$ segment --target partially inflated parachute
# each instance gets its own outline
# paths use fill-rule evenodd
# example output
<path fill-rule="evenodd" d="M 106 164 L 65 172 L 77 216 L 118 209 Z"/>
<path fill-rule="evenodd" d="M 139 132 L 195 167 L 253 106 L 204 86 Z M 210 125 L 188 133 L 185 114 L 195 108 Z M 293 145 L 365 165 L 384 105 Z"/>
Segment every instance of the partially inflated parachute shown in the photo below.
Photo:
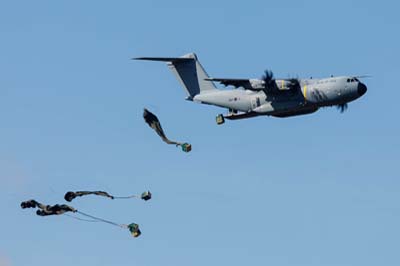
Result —
<path fill-rule="evenodd" d="M 37 208 L 36 214 L 40 216 L 59 215 L 63 214 L 75 219 L 82 221 L 93 222 L 101 222 L 113 225 L 122 228 L 128 229 L 132 235 L 132 236 L 137 237 L 141 235 L 141 231 L 139 229 L 139 225 L 135 223 L 131 223 L 127 225 L 125 224 L 120 224 L 91 215 L 80 211 L 68 205 L 64 204 L 46 205 L 38 202 L 38 201 L 32 199 L 25 201 L 21 202 L 20 206 L 24 209 L 29 208 Z M 92 219 L 93 220 L 87 220 L 74 216 L 68 214 L 66 213 L 71 212 L 75 214 L 79 214 Z"/>
<path fill-rule="evenodd" d="M 141 194 L 142 195 L 121 196 L 114 196 L 104 191 L 77 191 L 75 192 L 69 191 L 65 194 L 64 198 L 66 201 L 71 202 L 74 198 L 89 195 L 94 195 L 106 197 L 112 199 L 121 199 L 140 198 L 146 201 L 151 199 L 151 195 L 152 196 L 150 191 L 146 191 Z"/>
<path fill-rule="evenodd" d="M 156 131 L 156 133 L 160 136 L 162 140 L 168 144 L 173 144 L 177 146 L 180 146 L 184 152 L 190 152 L 191 150 L 191 145 L 188 143 L 182 143 L 174 141 L 169 140 L 166 136 L 156 115 L 155 115 L 145 108 L 144 111 L 143 116 L 145 121 L 152 129 Z"/>

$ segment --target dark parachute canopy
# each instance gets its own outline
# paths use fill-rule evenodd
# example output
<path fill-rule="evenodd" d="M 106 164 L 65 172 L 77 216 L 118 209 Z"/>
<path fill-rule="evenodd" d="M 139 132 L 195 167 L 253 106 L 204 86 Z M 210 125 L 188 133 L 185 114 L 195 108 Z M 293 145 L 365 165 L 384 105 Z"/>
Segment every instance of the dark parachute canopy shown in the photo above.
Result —
<path fill-rule="evenodd" d="M 190 152 L 191 150 L 191 145 L 188 143 L 182 143 L 174 141 L 169 140 L 166 136 L 156 115 L 155 115 L 145 108 L 144 111 L 143 116 L 145 121 L 152 129 L 156 131 L 156 133 L 160 136 L 162 140 L 168 144 L 174 144 L 177 146 L 181 146 L 182 150 L 185 152 Z"/>
<path fill-rule="evenodd" d="M 77 191 L 75 192 L 69 191 L 65 194 L 64 198 L 66 201 L 71 202 L 74 198 L 79 197 L 81 197 L 87 195 L 96 195 L 106 197 L 112 199 L 125 199 L 136 198 L 140 198 L 145 201 L 150 200 L 152 195 L 150 191 L 146 191 L 141 194 L 140 196 L 136 195 L 126 196 L 115 196 L 111 195 L 107 192 L 103 191 Z"/>
<path fill-rule="evenodd" d="M 40 216 L 59 215 L 66 214 L 67 212 L 78 213 L 80 212 L 71 206 L 64 204 L 46 205 L 39 202 L 33 199 L 30 200 L 24 201 L 20 203 L 20 205 L 22 209 L 31 208 L 37 208 L 36 214 Z"/>
<path fill-rule="evenodd" d="M 107 197 L 113 199 L 115 198 L 106 192 L 102 191 L 82 191 L 72 192 L 70 191 L 65 194 L 64 199 L 69 202 L 71 202 L 74 198 L 79 197 L 86 195 L 95 195 Z"/>
<path fill-rule="evenodd" d="M 67 212 L 71 212 L 76 213 L 77 211 L 76 209 L 68 205 L 64 204 L 49 205 L 45 205 L 36 201 L 37 200 L 29 200 L 21 203 L 21 208 L 25 209 L 26 208 L 39 208 L 36 212 L 37 215 L 42 216 L 55 215 L 59 215 L 63 214 Z"/>

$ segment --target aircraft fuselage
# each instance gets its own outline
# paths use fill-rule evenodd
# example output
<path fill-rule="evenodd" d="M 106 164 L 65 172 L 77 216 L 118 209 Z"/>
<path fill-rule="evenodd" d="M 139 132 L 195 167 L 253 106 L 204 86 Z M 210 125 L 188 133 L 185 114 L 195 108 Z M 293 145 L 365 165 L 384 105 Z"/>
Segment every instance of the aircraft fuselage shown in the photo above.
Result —
<path fill-rule="evenodd" d="M 188 96 L 186 99 L 195 102 L 212 105 L 229 109 L 228 115 L 217 115 L 217 124 L 223 124 L 224 118 L 231 119 L 239 119 L 263 115 L 268 115 L 278 117 L 285 117 L 308 114 L 316 111 L 321 107 L 338 105 L 343 111 L 346 107 L 346 104 L 362 96 L 367 91 L 367 87 L 355 77 L 347 76 L 318 79 L 273 79 L 273 73 L 270 71 L 265 71 L 265 75 L 260 79 L 241 79 L 219 78 L 210 78 L 200 63 L 195 53 L 191 53 L 178 57 L 141 57 L 136 59 L 140 60 L 157 61 L 165 62 L 181 84 Z M 232 86 L 236 89 L 226 90 L 218 89 L 213 82 L 218 82 L 226 86 Z"/>
<path fill-rule="evenodd" d="M 193 99 L 193 101 L 231 109 L 232 113 L 224 117 L 230 119 L 237 119 L 260 115 L 268 115 L 280 117 L 284 117 L 311 113 L 317 111 L 320 107 L 344 104 L 354 100 L 362 96 L 367 90 L 366 86 L 357 79 L 352 77 L 331 77 L 323 79 L 301 79 L 300 84 L 301 92 L 295 93 L 291 91 L 280 91 L 276 93 L 266 95 L 262 90 L 256 91 L 240 89 L 228 90 L 218 90 L 196 95 Z M 245 114 L 235 114 L 238 110 Z M 275 82 L 279 83 L 279 79 Z"/>

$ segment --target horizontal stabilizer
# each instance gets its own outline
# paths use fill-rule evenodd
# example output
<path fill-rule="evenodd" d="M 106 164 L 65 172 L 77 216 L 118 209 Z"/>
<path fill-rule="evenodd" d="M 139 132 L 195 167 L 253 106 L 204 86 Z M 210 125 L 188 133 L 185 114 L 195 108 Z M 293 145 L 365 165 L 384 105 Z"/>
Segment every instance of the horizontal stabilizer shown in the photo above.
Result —
<path fill-rule="evenodd" d="M 187 61 L 194 60 L 194 58 L 174 57 L 139 57 L 137 58 L 132 58 L 135 60 L 140 60 L 155 61 L 172 62 L 182 62 Z"/>

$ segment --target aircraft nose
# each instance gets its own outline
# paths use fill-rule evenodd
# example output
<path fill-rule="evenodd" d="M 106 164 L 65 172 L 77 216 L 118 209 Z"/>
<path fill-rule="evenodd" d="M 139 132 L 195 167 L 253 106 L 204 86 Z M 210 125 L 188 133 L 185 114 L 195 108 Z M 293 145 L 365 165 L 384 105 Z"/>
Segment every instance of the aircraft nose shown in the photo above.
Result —
<path fill-rule="evenodd" d="M 358 84 L 357 91 L 359 95 L 360 96 L 364 95 L 367 91 L 367 89 L 366 85 L 360 82 Z"/>

